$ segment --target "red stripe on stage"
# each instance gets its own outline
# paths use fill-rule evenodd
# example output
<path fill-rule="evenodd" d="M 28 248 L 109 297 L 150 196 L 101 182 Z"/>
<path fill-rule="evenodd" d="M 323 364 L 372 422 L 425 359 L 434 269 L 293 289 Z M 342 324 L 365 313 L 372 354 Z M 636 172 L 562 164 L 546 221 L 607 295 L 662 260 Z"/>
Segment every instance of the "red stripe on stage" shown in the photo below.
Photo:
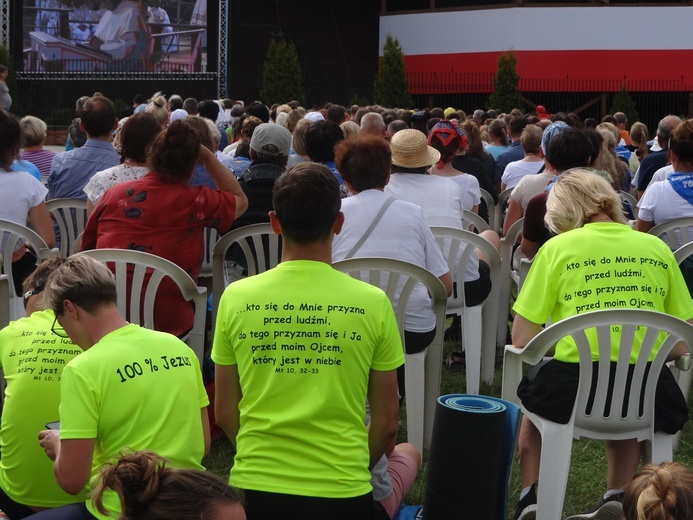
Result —
<path fill-rule="evenodd" d="M 629 51 L 586 50 L 582 51 L 515 51 L 521 91 L 556 91 L 595 92 L 619 90 L 624 82 L 629 91 L 693 91 L 693 70 L 686 65 L 693 62 L 693 50 L 635 50 Z M 428 55 L 415 55 L 405 56 L 412 93 L 486 92 L 490 91 L 500 52 L 483 52 Z"/>

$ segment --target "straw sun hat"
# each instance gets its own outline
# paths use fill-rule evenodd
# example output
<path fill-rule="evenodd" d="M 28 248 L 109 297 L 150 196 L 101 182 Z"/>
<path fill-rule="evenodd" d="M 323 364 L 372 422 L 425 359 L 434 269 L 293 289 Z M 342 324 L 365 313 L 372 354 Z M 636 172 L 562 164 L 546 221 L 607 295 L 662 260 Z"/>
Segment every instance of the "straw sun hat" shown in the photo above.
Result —
<path fill-rule="evenodd" d="M 432 147 L 428 146 L 426 135 L 420 131 L 415 129 L 407 129 L 396 132 L 391 141 L 392 165 L 408 168 L 418 168 L 432 165 L 437 163 L 440 158 L 440 153 Z"/>

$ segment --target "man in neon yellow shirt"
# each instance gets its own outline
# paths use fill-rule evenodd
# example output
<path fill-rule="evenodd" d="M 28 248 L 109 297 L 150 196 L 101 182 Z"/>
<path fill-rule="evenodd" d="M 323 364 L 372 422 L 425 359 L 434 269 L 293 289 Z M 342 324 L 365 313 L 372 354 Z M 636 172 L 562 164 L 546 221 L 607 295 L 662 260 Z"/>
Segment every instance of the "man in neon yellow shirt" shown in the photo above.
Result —
<path fill-rule="evenodd" d="M 232 283 L 223 294 L 219 307 L 212 357 L 216 364 L 216 419 L 237 448 L 229 483 L 245 490 L 247 519 L 253 520 L 279 517 L 291 511 L 305 519 L 333 519 L 371 518 L 373 507 L 369 468 L 394 447 L 398 421 L 397 368 L 405 360 L 391 303 L 380 289 L 353 279 L 331 268 L 331 244 L 334 233 L 339 233 L 343 223 L 338 182 L 327 167 L 314 163 L 301 163 L 275 182 L 270 219 L 275 232 L 283 238 L 282 262 L 276 269 Z M 366 397 L 371 407 L 370 428 L 364 426 Z"/>
<path fill-rule="evenodd" d="M 60 382 L 64 366 L 82 351 L 68 339 L 57 338 L 50 332 L 55 316 L 52 310 L 43 310 L 40 301 L 44 287 L 51 271 L 63 263 L 62 258 L 43 262 L 23 283 L 24 295 L 27 317 L 12 322 L 0 332 L 0 361 L 7 383 L 2 411 L 0 446 L 3 455 L 0 461 L 0 509 L 13 520 L 26 517 L 46 508 L 52 508 L 84 500 L 86 496 L 71 496 L 59 487 L 54 477 L 52 464 L 35 440 L 38 432 L 44 429 L 46 424 L 58 420 L 58 408 L 60 401 Z"/>
<path fill-rule="evenodd" d="M 167 458 L 173 467 L 203 469 L 200 463 L 209 446 L 208 399 L 203 385 L 197 355 L 174 335 L 145 329 L 126 322 L 117 310 L 115 280 L 106 266 L 85 255 L 74 255 L 51 274 L 45 290 L 46 301 L 57 317 L 51 329 L 59 336 L 68 336 L 85 351 L 65 366 L 61 383 L 60 430 L 41 431 L 38 440 L 54 463 L 55 477 L 61 488 L 71 494 L 80 493 L 88 485 L 92 486 L 103 464 L 112 461 L 123 449 L 136 450 L 147 449 Z M 116 493 L 110 490 L 103 496 L 104 511 L 98 511 L 92 501 L 40 513 L 38 518 L 112 518 L 120 515 L 120 503 Z"/>

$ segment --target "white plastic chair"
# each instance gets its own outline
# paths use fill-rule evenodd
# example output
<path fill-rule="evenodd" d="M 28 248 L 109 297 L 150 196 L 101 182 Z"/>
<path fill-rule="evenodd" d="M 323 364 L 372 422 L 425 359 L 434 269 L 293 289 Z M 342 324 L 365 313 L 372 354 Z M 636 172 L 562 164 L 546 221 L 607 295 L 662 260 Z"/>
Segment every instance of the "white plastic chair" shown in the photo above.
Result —
<path fill-rule="evenodd" d="M 498 319 L 498 299 L 500 291 L 501 261 L 499 253 L 492 244 L 483 238 L 471 232 L 447 227 L 432 227 L 431 231 L 444 254 L 451 273 L 456 277 L 456 292 L 448 298 L 447 313 L 462 316 L 462 336 L 465 353 L 467 394 L 479 394 L 480 376 L 485 382 L 492 383 L 494 375 L 496 348 L 496 331 Z M 490 276 L 492 287 L 490 294 L 482 304 L 470 307 L 465 306 L 464 285 L 465 269 L 470 256 L 478 248 L 489 258 Z"/>
<path fill-rule="evenodd" d="M 470 230 L 470 226 L 476 227 L 476 232 L 480 233 L 485 230 L 492 229 L 479 215 L 468 210 L 463 210 L 462 221 L 462 225 L 465 230 Z"/>
<path fill-rule="evenodd" d="M 510 310 L 510 303 L 513 283 L 517 283 L 518 277 L 514 274 L 513 265 L 513 249 L 523 229 L 524 221 L 524 216 L 511 226 L 506 236 L 501 239 L 500 253 L 502 265 L 501 266 L 499 302 L 499 310 L 497 328 L 497 335 L 499 346 L 505 345 L 508 331 L 508 318 Z"/>
<path fill-rule="evenodd" d="M 496 227 L 494 229 L 502 236 L 504 216 L 504 211 L 506 203 L 508 203 L 511 194 L 514 188 L 507 188 L 498 195 L 498 201 L 494 208 L 494 223 Z"/>
<path fill-rule="evenodd" d="M 10 293 L 13 289 L 10 283 L 9 276 L 2 274 L 0 277 L 0 329 L 1 329 L 8 325 L 10 321 L 11 310 L 10 297 Z"/>
<path fill-rule="evenodd" d="M 489 229 L 496 229 L 495 214 L 495 203 L 492 195 L 487 191 L 480 187 L 480 192 L 481 198 L 485 201 L 487 208 L 489 220 L 488 225 Z"/>
<path fill-rule="evenodd" d="M 566 319 L 547 328 L 530 341 L 524 350 L 508 345 L 505 349 L 502 397 L 522 406 L 517 396 L 517 388 L 522 376 L 523 362 L 534 366 L 563 337 L 572 336 L 578 348 L 580 376 L 576 400 L 568 424 L 562 425 L 547 420 L 522 408 L 523 412 L 541 432 L 542 442 L 536 520 L 554 520 L 562 518 L 562 509 L 570 464 L 572 439 L 582 437 L 617 440 L 636 439 L 649 442 L 648 458 L 654 463 L 672 460 L 672 435 L 654 432 L 654 400 L 657 381 L 668 354 L 679 340 L 687 341 L 689 352 L 693 341 L 693 326 L 674 317 L 661 313 L 636 309 L 617 309 L 585 313 Z M 611 336 L 612 330 L 621 330 L 615 381 L 625 381 L 635 332 L 638 327 L 647 327 L 634 370 L 630 392 L 631 398 L 626 401 L 626 385 L 616 384 L 612 392 L 610 411 L 607 406 L 610 366 Z M 593 375 L 592 353 L 586 333 L 590 328 L 595 335 L 599 350 L 598 367 Z M 660 331 L 667 334 L 652 362 L 649 371 L 645 373 L 647 361 Z M 592 377 L 597 378 L 593 405 L 588 406 Z M 640 395 L 643 395 L 643 407 L 640 413 Z M 626 416 L 622 417 L 623 406 L 626 405 Z"/>
<path fill-rule="evenodd" d="M 354 277 L 384 290 L 392 302 L 401 338 L 404 345 L 404 327 L 407 302 L 415 285 L 421 283 L 426 287 L 431 298 L 436 321 L 436 331 L 434 339 L 427 349 L 416 354 L 406 355 L 405 372 L 407 431 L 408 442 L 414 444 L 419 451 L 430 446 L 437 398 L 440 394 L 440 384 L 443 353 L 443 343 L 446 313 L 447 295 L 444 287 L 438 278 L 429 271 L 419 266 L 400 260 L 381 258 L 353 258 L 333 263 L 333 267 Z"/>
<path fill-rule="evenodd" d="M 203 239 L 204 247 L 204 255 L 199 276 L 207 278 L 213 276 L 213 249 L 216 243 L 219 239 L 219 232 L 214 228 L 208 227 L 204 229 Z"/>
<path fill-rule="evenodd" d="M 676 250 L 683 245 L 693 241 L 693 217 L 681 217 L 664 222 L 657 225 L 650 229 L 647 233 L 657 236 L 666 242 L 672 250 Z"/>
<path fill-rule="evenodd" d="M 693 370 L 690 369 L 685 371 L 679 370 L 672 362 L 669 365 L 680 388 L 687 403 L 690 392 L 690 389 L 693 382 Z M 679 265 L 691 255 L 693 255 L 693 242 L 686 243 L 673 253 Z M 678 448 L 682 432 L 680 431 L 674 436 L 673 444 L 675 452 Z"/>
<path fill-rule="evenodd" d="M 49 249 L 46 243 L 36 232 L 29 228 L 10 221 L 0 219 L 0 254 L 2 258 L 2 272 L 7 275 L 10 288 L 9 295 L 10 321 L 16 320 L 26 315 L 22 296 L 17 296 L 14 289 L 14 283 L 12 273 L 12 255 L 16 244 L 21 241 L 30 245 L 36 254 L 39 262 L 51 258 L 58 256 L 58 249 Z"/>
<path fill-rule="evenodd" d="M 227 275 L 225 258 L 228 250 L 233 244 L 238 244 L 242 252 L 248 277 L 260 273 L 277 266 L 281 259 L 281 237 L 275 234 L 270 223 L 260 223 L 241 227 L 226 234 L 217 241 L 213 249 L 213 310 L 212 314 L 213 324 L 217 313 L 219 302 L 224 291 L 231 281 Z"/>
<path fill-rule="evenodd" d="M 637 219 L 639 211 L 637 206 L 638 200 L 634 196 L 629 193 L 624 191 L 620 191 L 619 194 L 622 201 L 626 202 L 630 205 L 634 218 Z"/>
<path fill-rule="evenodd" d="M 170 261 L 152 254 L 133 250 L 119 249 L 95 249 L 77 254 L 89 256 L 102 263 L 115 265 L 112 269 L 115 275 L 118 300 L 117 305 L 120 312 L 129 322 L 141 325 L 149 329 L 154 329 L 154 302 L 159 285 L 164 277 L 169 277 L 179 288 L 185 301 L 193 301 L 195 309 L 193 328 L 183 340 L 195 353 L 202 364 L 204 353 L 204 337 L 207 299 L 205 287 L 198 287 L 194 281 L 182 268 Z M 146 275 L 151 275 L 145 287 Z M 130 293 L 129 306 L 127 306 L 128 291 Z M 141 303 L 144 290 L 143 309 Z M 139 321 L 142 314 L 143 322 Z"/>
<path fill-rule="evenodd" d="M 68 198 L 51 199 L 45 203 L 48 210 L 52 215 L 53 219 L 57 224 L 60 232 L 60 256 L 64 258 L 78 251 L 77 237 L 83 233 L 87 220 L 87 201 L 78 199 Z"/>

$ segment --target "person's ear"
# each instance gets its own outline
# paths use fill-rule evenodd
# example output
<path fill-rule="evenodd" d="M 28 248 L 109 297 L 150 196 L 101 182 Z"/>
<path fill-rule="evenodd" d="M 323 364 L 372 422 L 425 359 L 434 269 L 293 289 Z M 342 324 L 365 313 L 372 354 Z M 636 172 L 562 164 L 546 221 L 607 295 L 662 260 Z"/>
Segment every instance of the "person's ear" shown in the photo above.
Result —
<path fill-rule="evenodd" d="M 344 213 L 340 211 L 336 219 L 335 220 L 333 227 L 334 234 L 339 234 L 341 231 L 344 224 L 345 218 L 345 217 Z"/>
<path fill-rule="evenodd" d="M 270 211 L 268 214 L 270 219 L 270 223 L 275 234 L 277 235 L 281 235 L 281 227 L 276 215 L 275 211 Z"/>

